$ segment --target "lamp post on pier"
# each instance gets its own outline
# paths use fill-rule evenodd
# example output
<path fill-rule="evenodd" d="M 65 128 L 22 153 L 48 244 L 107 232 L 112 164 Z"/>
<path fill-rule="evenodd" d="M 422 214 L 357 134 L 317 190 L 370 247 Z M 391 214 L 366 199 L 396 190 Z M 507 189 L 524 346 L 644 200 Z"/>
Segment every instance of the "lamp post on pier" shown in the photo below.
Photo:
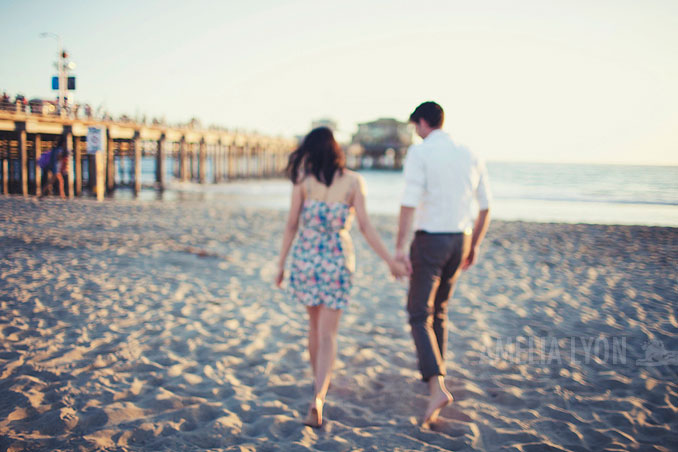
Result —
<path fill-rule="evenodd" d="M 65 106 L 65 92 L 67 80 L 66 79 L 64 63 L 65 58 L 65 54 L 63 49 L 61 36 L 55 33 L 47 32 L 40 33 L 40 38 L 46 38 L 51 37 L 57 39 L 58 50 L 57 60 L 58 80 L 58 113 L 61 114 Z"/>

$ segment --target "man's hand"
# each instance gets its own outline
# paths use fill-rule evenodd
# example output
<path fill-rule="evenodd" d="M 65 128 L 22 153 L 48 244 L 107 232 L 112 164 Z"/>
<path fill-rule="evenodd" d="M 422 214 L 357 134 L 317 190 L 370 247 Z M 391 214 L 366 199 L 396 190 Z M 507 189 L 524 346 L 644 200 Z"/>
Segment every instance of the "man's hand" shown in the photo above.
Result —
<path fill-rule="evenodd" d="M 408 273 L 408 276 L 412 274 L 412 267 L 411 262 L 409 258 L 409 254 L 402 249 L 398 249 L 395 253 L 395 258 L 396 260 L 404 265 Z"/>
<path fill-rule="evenodd" d="M 471 248 L 462 266 L 462 270 L 467 270 L 473 265 L 476 263 L 479 252 L 479 248 L 477 245 L 472 247 Z"/>
<path fill-rule="evenodd" d="M 409 277 L 410 273 L 403 262 L 395 259 L 389 263 L 389 267 L 392 275 L 395 279 L 399 280 L 402 278 Z"/>
<path fill-rule="evenodd" d="M 484 209 L 479 212 L 473 231 L 473 234 L 471 242 L 471 248 L 469 253 L 462 265 L 462 270 L 466 270 L 476 263 L 479 253 L 479 247 L 481 242 L 482 242 L 490 223 L 490 216 L 489 209 Z"/>
<path fill-rule="evenodd" d="M 412 272 L 412 266 L 410 261 L 409 254 L 406 249 L 415 213 L 415 208 L 413 207 L 401 206 L 398 224 L 398 230 L 395 247 L 395 259 L 404 264 L 410 275 Z"/>

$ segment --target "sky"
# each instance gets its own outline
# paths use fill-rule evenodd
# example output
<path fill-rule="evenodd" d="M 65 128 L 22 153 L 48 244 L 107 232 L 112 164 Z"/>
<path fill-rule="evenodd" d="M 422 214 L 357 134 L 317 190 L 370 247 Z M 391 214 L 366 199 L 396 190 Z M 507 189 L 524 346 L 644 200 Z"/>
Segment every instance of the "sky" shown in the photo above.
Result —
<path fill-rule="evenodd" d="M 118 114 L 164 117 L 171 122 L 185 122 L 196 116 L 204 123 L 286 136 L 305 135 L 314 119 L 331 118 L 338 122 L 340 136 L 350 137 L 360 123 L 388 116 L 405 121 L 419 103 L 433 99 L 446 110 L 445 129 L 458 141 L 488 160 L 678 165 L 678 2 L 674 0 L 448 1 L 239 1 L 36 1 L 0 0 L 0 90 L 31 97 L 54 98 L 50 80 L 55 73 L 56 40 L 38 36 L 43 32 L 58 33 L 76 65 L 76 100 Z"/>

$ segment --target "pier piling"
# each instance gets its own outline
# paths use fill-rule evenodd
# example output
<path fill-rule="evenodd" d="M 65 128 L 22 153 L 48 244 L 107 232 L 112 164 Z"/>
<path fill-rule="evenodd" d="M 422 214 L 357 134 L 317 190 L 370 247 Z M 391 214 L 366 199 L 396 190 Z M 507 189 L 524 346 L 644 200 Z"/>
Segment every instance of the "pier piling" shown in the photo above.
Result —
<path fill-rule="evenodd" d="M 198 179 L 199 183 L 204 184 L 206 181 L 206 144 L 204 138 L 202 138 L 199 143 L 198 158 Z"/>
<path fill-rule="evenodd" d="M 134 170 L 133 191 L 135 196 L 138 196 L 141 190 L 141 165 L 142 147 L 141 143 L 140 134 L 138 130 L 134 132 L 133 143 L 133 148 Z"/>
<path fill-rule="evenodd" d="M 28 158 L 27 143 L 26 122 L 17 122 L 16 127 L 18 142 L 18 146 L 20 166 L 20 173 L 21 193 L 24 197 L 28 195 Z"/>
<path fill-rule="evenodd" d="M 156 167 L 156 182 L 159 189 L 164 189 L 165 181 L 165 141 L 166 137 L 163 133 L 157 142 Z"/>
<path fill-rule="evenodd" d="M 3 190 L 3 194 L 9 194 L 9 158 L 3 158 L 2 160 Z"/>
<path fill-rule="evenodd" d="M 82 193 L 83 174 L 82 155 L 80 141 L 78 137 L 72 135 L 73 148 L 73 152 L 74 182 L 74 194 L 79 197 Z"/>
<path fill-rule="evenodd" d="M 188 181 L 188 174 L 189 176 L 188 167 L 188 153 L 186 140 L 184 135 L 183 137 L 182 135 L 180 143 L 179 156 L 180 178 L 181 181 L 184 182 Z"/>
<path fill-rule="evenodd" d="M 106 188 L 108 192 L 112 192 L 115 187 L 115 174 L 114 145 L 114 141 L 111 132 L 110 128 L 106 128 L 106 138 L 107 142 L 106 153 Z"/>
<path fill-rule="evenodd" d="M 73 133 L 71 124 L 63 127 L 64 140 L 67 152 L 69 156 L 73 154 Z M 67 179 L 66 183 L 68 195 L 69 199 L 74 197 L 74 178 L 73 165 L 69 164 L 67 167 Z"/>

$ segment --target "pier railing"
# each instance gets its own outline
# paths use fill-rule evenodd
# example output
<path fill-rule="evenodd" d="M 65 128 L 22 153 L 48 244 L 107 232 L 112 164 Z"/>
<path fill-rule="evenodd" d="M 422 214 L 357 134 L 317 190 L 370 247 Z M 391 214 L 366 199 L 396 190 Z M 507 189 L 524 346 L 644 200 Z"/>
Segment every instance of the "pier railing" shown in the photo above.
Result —
<path fill-rule="evenodd" d="M 62 136 L 70 156 L 66 181 L 66 192 L 69 197 L 82 195 L 83 189 L 95 187 L 97 181 L 95 156 L 87 153 L 86 140 L 89 126 L 106 128 L 107 147 L 101 163 L 105 189 L 109 192 L 122 185 L 130 185 L 136 195 L 142 189 L 142 157 L 155 157 L 155 181 L 153 186 L 159 189 L 165 188 L 168 174 L 180 181 L 194 181 L 200 183 L 216 183 L 243 178 L 279 177 L 283 173 L 289 154 L 296 146 L 296 140 L 257 134 L 140 124 L 136 123 L 64 118 L 18 111 L 0 111 L 0 180 L 3 194 L 40 195 L 42 190 L 41 170 L 37 163 L 42 153 L 51 151 Z M 130 167 L 128 182 L 124 181 L 116 170 L 116 162 L 118 168 Z M 169 160 L 172 171 L 167 171 L 166 165 Z M 211 168 L 209 181 L 207 167 Z"/>

